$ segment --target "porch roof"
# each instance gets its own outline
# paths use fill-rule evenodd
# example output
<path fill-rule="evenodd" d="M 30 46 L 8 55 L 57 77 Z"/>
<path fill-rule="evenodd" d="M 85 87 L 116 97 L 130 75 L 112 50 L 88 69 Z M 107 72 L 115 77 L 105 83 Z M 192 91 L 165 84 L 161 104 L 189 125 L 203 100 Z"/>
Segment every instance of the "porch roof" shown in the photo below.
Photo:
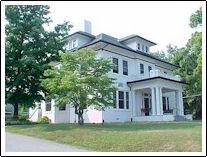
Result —
<path fill-rule="evenodd" d="M 140 82 L 151 80 L 156 79 L 161 79 L 170 81 L 183 84 L 189 84 L 183 81 L 179 81 L 167 78 L 159 76 L 156 77 L 153 77 L 139 80 L 127 82 L 127 84 L 130 84 Z"/>

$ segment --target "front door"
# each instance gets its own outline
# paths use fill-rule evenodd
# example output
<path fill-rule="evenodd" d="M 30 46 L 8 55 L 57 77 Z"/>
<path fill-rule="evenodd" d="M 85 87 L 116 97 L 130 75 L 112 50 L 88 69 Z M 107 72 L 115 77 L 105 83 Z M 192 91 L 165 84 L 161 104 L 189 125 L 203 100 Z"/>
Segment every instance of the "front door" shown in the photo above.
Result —
<path fill-rule="evenodd" d="M 149 98 L 144 98 L 144 104 L 145 112 L 145 116 L 149 116 Z"/>

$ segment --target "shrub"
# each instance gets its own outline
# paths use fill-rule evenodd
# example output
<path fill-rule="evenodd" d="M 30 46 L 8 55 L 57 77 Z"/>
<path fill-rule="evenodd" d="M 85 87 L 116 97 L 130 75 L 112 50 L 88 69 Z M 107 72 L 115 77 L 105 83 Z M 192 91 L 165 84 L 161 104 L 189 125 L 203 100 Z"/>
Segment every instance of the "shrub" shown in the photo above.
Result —
<path fill-rule="evenodd" d="M 40 123 L 50 123 L 52 121 L 46 116 L 41 117 L 38 121 Z"/>

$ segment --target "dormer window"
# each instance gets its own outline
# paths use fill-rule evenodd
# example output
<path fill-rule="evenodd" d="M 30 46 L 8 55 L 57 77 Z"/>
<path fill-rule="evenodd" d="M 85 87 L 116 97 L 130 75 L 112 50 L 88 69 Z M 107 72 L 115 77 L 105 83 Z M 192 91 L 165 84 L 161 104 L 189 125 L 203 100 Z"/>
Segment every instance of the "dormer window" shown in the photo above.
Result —
<path fill-rule="evenodd" d="M 137 43 L 137 50 L 140 50 L 140 43 Z"/>
<path fill-rule="evenodd" d="M 72 48 L 78 47 L 77 46 L 77 40 L 73 40 L 72 43 Z"/>
<path fill-rule="evenodd" d="M 146 46 L 145 52 L 148 53 L 149 52 L 149 48 Z"/>
<path fill-rule="evenodd" d="M 75 40 L 70 41 L 68 47 L 69 45 L 69 50 L 70 50 L 77 47 L 78 46 L 78 42 L 76 38 Z"/>

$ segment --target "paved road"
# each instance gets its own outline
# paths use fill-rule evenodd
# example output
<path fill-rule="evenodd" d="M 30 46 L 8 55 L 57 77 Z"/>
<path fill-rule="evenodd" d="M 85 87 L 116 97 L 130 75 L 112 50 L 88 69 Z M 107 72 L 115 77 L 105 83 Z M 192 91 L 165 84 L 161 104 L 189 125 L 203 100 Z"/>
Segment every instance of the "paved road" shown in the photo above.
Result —
<path fill-rule="evenodd" d="M 52 141 L 44 140 L 27 136 L 10 133 L 6 132 L 5 134 L 6 138 L 5 145 L 6 152 L 88 152 L 90 151 L 63 144 L 56 143 Z"/>

